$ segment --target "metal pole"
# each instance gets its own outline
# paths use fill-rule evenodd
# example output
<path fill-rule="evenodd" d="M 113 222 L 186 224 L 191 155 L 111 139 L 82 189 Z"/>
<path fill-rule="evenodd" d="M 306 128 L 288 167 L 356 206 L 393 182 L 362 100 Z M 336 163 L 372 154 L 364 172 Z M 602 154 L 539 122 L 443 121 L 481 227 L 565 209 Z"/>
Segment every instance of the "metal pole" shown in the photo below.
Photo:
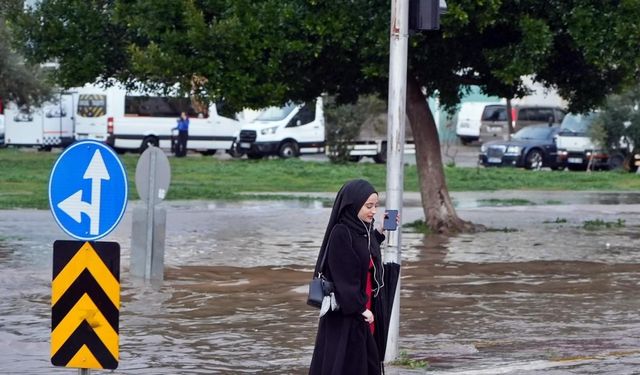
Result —
<path fill-rule="evenodd" d="M 403 167 L 406 115 L 406 83 L 408 36 L 408 22 L 409 4 L 408 0 L 393 0 L 391 6 L 390 49 L 388 117 L 386 201 L 385 209 L 397 209 L 400 214 L 402 213 L 403 199 Z M 400 277 L 397 283 L 395 296 L 389 329 L 385 361 L 392 361 L 396 359 L 398 354 L 400 292 Z M 401 229 L 389 233 L 388 244 L 385 254 L 385 261 L 401 264 Z"/>
<path fill-rule="evenodd" d="M 147 204 L 147 232 L 146 247 L 145 280 L 150 280 L 152 276 L 153 246 L 153 237 L 155 213 L 156 176 L 156 153 L 151 151 L 150 158 L 150 167 L 149 182 L 146 206 Z M 154 147 L 153 145 L 148 147 Z"/>
<path fill-rule="evenodd" d="M 77 370 L 80 370 L 78 371 L 79 375 L 90 375 L 90 369 L 84 369 L 82 368 Z"/>

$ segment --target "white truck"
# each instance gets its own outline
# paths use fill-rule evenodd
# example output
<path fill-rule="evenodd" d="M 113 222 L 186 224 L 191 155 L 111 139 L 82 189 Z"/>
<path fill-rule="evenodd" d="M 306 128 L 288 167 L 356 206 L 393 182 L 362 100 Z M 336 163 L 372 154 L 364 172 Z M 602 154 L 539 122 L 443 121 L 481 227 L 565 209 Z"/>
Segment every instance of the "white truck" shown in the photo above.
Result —
<path fill-rule="evenodd" d="M 237 149 L 251 159 L 259 159 L 266 156 L 278 156 L 282 158 L 296 157 L 302 154 L 324 153 L 325 144 L 325 121 L 323 111 L 322 97 L 318 97 L 314 102 L 298 104 L 290 103 L 282 107 L 270 107 L 263 110 L 251 121 L 242 125 L 237 142 Z"/>
<path fill-rule="evenodd" d="M 235 140 L 240 130 L 240 121 L 219 115 L 217 105 L 204 106 L 188 97 L 169 96 L 158 94 L 149 94 L 142 92 L 131 92 L 117 86 L 105 89 L 98 86 L 88 85 L 78 89 L 78 99 L 75 136 L 77 140 L 90 139 L 106 142 L 117 151 L 143 151 L 150 145 L 168 149 L 172 147 L 172 139 L 177 119 L 184 110 L 190 118 L 187 149 L 194 150 L 206 155 L 214 154 L 218 149 L 233 153 Z"/>
<path fill-rule="evenodd" d="M 4 108 L 1 98 L 0 101 L 0 146 L 3 146 L 4 144 L 4 136 L 5 132 L 4 119 Z"/>
<path fill-rule="evenodd" d="M 593 121 L 598 114 L 595 112 L 584 114 L 567 114 L 564 118 L 561 124 L 561 128 L 556 139 L 556 144 L 558 152 L 558 162 L 566 167 L 570 170 L 604 169 L 611 170 L 621 168 L 625 163 L 629 149 L 629 144 L 621 140 L 620 147 L 614 151 L 610 152 L 595 144 L 592 140 L 589 134 L 589 130 Z"/>
<path fill-rule="evenodd" d="M 37 147 L 43 150 L 49 150 L 53 147 L 65 147 L 74 141 L 74 112 L 76 96 L 73 91 L 65 91 L 57 94 L 49 101 L 38 107 L 20 107 L 15 103 L 9 101 L 4 109 L 4 140 L 6 145 L 28 147 Z"/>
<path fill-rule="evenodd" d="M 382 113 L 381 118 L 375 119 L 371 119 L 363 124 L 358 135 L 353 141 L 348 143 L 349 155 L 349 160 L 356 163 L 365 157 L 370 157 L 377 163 L 386 164 L 387 156 L 387 115 Z M 407 120 L 405 130 L 405 136 L 404 155 L 415 155 L 415 144 L 414 144 L 410 126 Z M 328 149 L 327 154 L 333 151 Z"/>

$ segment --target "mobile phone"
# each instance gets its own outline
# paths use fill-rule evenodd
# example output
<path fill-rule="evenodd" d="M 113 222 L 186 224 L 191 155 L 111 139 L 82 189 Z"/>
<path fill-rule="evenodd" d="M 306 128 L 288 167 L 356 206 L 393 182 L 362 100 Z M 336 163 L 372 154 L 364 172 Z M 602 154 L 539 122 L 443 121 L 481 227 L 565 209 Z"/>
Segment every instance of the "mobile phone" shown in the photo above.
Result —
<path fill-rule="evenodd" d="M 384 215 L 383 228 L 385 230 L 395 231 L 397 228 L 397 220 L 398 210 L 387 210 Z"/>

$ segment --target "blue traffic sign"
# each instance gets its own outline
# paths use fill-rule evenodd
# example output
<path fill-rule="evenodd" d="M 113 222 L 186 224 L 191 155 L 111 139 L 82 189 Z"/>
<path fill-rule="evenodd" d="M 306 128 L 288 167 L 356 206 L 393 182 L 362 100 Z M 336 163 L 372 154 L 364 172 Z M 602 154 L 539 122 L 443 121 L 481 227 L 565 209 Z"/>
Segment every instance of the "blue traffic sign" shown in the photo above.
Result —
<path fill-rule="evenodd" d="M 52 170 L 49 182 L 49 204 L 54 217 L 59 226 L 68 234 L 76 239 L 88 241 L 100 239 L 112 231 L 122 219 L 127 203 L 128 189 L 126 173 L 122 164 L 113 150 L 104 144 L 94 141 L 80 141 L 67 148 L 57 160 Z"/>

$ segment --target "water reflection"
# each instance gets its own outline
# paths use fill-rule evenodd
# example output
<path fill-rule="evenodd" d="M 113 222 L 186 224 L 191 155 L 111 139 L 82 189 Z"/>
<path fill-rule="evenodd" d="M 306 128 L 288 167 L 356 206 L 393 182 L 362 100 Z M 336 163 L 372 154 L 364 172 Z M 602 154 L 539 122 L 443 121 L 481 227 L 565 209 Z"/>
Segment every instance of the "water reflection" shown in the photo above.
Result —
<path fill-rule="evenodd" d="M 448 237 L 404 233 L 400 347 L 414 357 L 431 362 L 429 373 L 458 374 L 564 374 L 568 373 L 633 374 L 640 361 L 640 300 L 636 297 L 640 270 L 639 208 L 630 206 L 566 208 L 478 208 L 459 211 L 463 217 L 495 227 L 515 227 L 517 232 L 492 231 Z M 312 351 L 318 312 L 304 305 L 306 287 L 329 212 L 324 205 L 285 202 L 221 203 L 174 203 L 168 209 L 165 283 L 152 287 L 128 277 L 130 216 L 108 238 L 122 244 L 122 301 L 120 321 L 120 366 L 113 374 L 228 374 L 233 373 L 304 374 Z M 46 212 L 24 210 L 0 216 L 0 284 L 4 288 L 0 305 L 0 373 L 15 372 L 17 362 L 21 373 L 37 374 L 70 373 L 66 370 L 49 365 L 51 244 L 62 235 Z M 625 227 L 587 232 L 579 223 L 589 217 L 626 219 Z M 404 214 L 408 222 L 421 215 L 420 209 L 408 208 Z M 569 218 L 565 224 L 545 224 L 558 216 Z M 415 372 L 391 368 L 389 373 L 409 374 Z"/>

